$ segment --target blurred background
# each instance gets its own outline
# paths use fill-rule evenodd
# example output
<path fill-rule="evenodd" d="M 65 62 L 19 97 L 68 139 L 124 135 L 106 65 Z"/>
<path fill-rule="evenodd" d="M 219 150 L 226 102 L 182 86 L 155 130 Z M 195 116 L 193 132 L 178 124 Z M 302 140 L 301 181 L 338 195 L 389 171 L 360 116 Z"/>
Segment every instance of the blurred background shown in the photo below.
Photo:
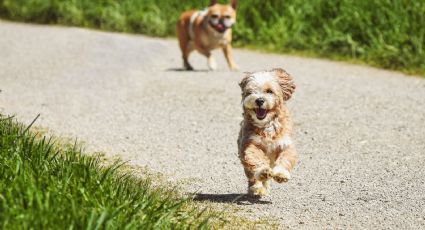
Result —
<path fill-rule="evenodd" d="M 425 75 L 425 0 L 341 0 L 337 1 L 315 0 L 239 0 L 237 9 L 238 13 L 237 24 L 234 29 L 234 45 L 238 47 L 246 47 L 274 52 L 293 53 L 300 55 L 315 56 L 359 62 L 413 74 Z M 134 33 L 163 37 L 174 36 L 176 20 L 182 11 L 192 9 L 201 9 L 209 4 L 209 0 L 46 0 L 0 0 L 0 17 L 4 19 L 37 23 L 89 27 L 103 30 Z M 228 1 L 218 1 L 223 4 Z"/>

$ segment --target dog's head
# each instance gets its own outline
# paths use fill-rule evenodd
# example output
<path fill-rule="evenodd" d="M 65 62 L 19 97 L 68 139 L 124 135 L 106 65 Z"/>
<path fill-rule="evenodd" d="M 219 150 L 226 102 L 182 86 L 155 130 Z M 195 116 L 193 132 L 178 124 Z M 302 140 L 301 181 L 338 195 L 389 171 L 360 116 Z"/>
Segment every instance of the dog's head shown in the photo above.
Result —
<path fill-rule="evenodd" d="M 234 25 L 236 21 L 236 4 L 237 0 L 231 0 L 230 4 L 226 5 L 217 4 L 217 0 L 211 0 L 206 17 L 209 26 L 219 33 L 223 33 Z"/>
<path fill-rule="evenodd" d="M 252 121 L 255 126 L 262 127 L 270 122 L 275 117 L 282 113 L 282 108 L 285 102 L 291 98 L 291 96 L 295 89 L 295 85 L 290 75 L 284 70 L 279 68 L 271 70 L 259 72 L 249 73 L 245 76 L 239 84 L 242 90 L 242 102 L 244 110 L 244 114 Z"/>

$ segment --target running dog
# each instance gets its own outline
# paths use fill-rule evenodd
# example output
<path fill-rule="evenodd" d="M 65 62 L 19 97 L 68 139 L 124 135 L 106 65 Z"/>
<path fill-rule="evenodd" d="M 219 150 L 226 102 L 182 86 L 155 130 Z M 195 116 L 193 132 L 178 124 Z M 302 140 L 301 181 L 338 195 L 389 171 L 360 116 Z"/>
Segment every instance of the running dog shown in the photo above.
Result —
<path fill-rule="evenodd" d="M 273 70 L 250 73 L 247 74 L 240 83 L 242 93 L 243 115 L 244 119 L 241 123 L 241 128 L 238 140 L 239 157 L 248 179 L 248 194 L 256 196 L 263 196 L 268 194 L 269 188 L 269 180 L 274 179 L 277 183 L 287 182 L 291 176 L 290 172 L 294 167 L 298 158 L 292 139 L 292 124 L 289 112 L 285 104 L 290 98 L 295 89 L 295 85 L 290 75 L 282 69 L 278 68 Z"/>
<path fill-rule="evenodd" d="M 193 70 L 193 69 L 188 60 L 190 53 L 195 50 L 207 57 L 209 69 L 213 70 L 217 68 L 216 62 L 212 56 L 211 51 L 217 48 L 222 48 L 230 69 L 235 70 L 238 68 L 233 59 L 231 43 L 232 39 L 232 27 L 236 21 L 236 6 L 237 0 L 231 0 L 230 4 L 226 5 L 217 4 L 217 0 L 211 0 L 210 5 L 205 10 L 199 11 L 193 10 L 182 13 L 177 23 L 176 29 L 180 47 L 182 54 L 184 66 L 185 70 Z"/>

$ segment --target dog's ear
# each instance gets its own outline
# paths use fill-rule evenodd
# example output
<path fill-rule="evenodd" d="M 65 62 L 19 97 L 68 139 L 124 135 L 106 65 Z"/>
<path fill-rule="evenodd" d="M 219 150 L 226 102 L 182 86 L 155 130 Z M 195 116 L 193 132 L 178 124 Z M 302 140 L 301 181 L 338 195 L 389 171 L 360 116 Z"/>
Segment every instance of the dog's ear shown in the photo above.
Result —
<path fill-rule="evenodd" d="M 209 6 L 213 6 L 213 5 L 217 4 L 217 0 L 211 0 Z"/>
<path fill-rule="evenodd" d="M 272 70 L 274 72 L 278 82 L 282 90 L 283 94 L 283 99 L 286 101 L 290 99 L 292 95 L 296 88 L 296 87 L 291 76 L 284 70 L 281 68 L 277 68 Z"/>
<path fill-rule="evenodd" d="M 244 77 L 239 84 L 240 87 L 242 91 L 243 91 L 247 84 L 248 84 L 249 80 L 249 79 L 252 74 L 251 72 L 244 72 L 245 76 Z"/>
<path fill-rule="evenodd" d="M 231 0 L 230 6 L 231 5 L 233 9 L 236 9 L 237 4 L 237 0 Z"/>

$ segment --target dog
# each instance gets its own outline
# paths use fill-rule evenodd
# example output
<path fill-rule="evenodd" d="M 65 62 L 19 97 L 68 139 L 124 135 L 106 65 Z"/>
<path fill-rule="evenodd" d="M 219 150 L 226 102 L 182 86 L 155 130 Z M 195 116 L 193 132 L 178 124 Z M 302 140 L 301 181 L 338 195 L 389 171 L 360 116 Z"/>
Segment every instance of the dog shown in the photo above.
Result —
<path fill-rule="evenodd" d="M 269 190 L 269 180 L 273 178 L 276 182 L 280 183 L 287 182 L 291 177 L 290 171 L 294 168 L 298 158 L 292 138 L 292 124 L 289 112 L 285 104 L 291 97 L 296 87 L 291 76 L 284 69 L 279 68 L 266 71 L 248 73 L 239 84 L 242 91 L 243 118 L 238 140 L 238 154 L 248 180 L 248 194 L 255 196 L 263 196 L 268 194 Z"/>
<path fill-rule="evenodd" d="M 233 59 L 232 54 L 232 48 L 231 44 L 232 38 L 232 27 L 236 21 L 236 0 L 231 0 L 231 4 L 225 5 L 217 4 L 217 0 L 211 0 L 209 7 L 202 11 L 193 10 L 182 13 L 177 23 L 176 29 L 183 60 L 185 70 L 193 70 L 193 69 L 188 60 L 190 53 L 195 50 L 207 57 L 209 70 L 215 70 L 217 67 L 216 63 L 211 53 L 212 50 L 218 48 L 222 48 L 230 69 L 237 70 L 238 68 Z"/>

